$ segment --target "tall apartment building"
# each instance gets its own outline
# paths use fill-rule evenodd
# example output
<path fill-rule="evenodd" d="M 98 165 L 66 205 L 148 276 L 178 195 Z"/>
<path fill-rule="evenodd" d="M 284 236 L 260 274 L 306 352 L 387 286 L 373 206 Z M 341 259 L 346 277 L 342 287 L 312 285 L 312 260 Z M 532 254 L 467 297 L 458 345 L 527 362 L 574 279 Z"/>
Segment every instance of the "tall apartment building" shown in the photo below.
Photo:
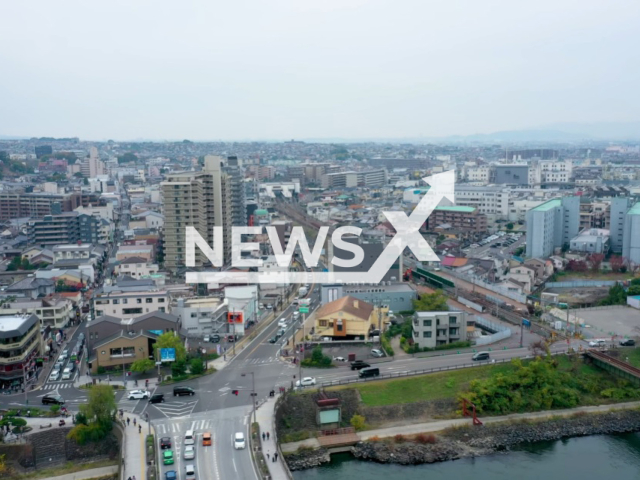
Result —
<path fill-rule="evenodd" d="M 70 212 L 81 206 L 87 207 L 91 204 L 96 205 L 100 203 L 99 198 L 96 194 L 77 193 L 66 193 L 62 194 L 46 193 L 8 193 L 0 193 L 0 220 L 7 220 L 26 217 L 38 218 L 42 218 L 47 215 L 59 214 L 65 212 Z"/>
<path fill-rule="evenodd" d="M 78 242 L 92 244 L 105 243 L 109 240 L 102 237 L 100 227 L 102 220 L 91 215 L 84 214 L 77 212 L 67 212 L 55 215 L 45 215 L 42 219 L 29 221 L 27 225 L 27 235 L 29 244 L 41 246 L 49 245 L 72 244 Z"/>
<path fill-rule="evenodd" d="M 567 183 L 572 179 L 573 173 L 573 162 L 570 160 L 561 160 L 556 159 L 552 160 L 540 160 L 536 162 L 533 168 L 534 172 L 535 183 Z"/>
<path fill-rule="evenodd" d="M 530 210 L 527 214 L 526 225 L 527 229 L 526 246 L 526 256 L 531 257 L 539 257 L 544 258 L 553 254 L 554 249 L 570 244 L 571 239 L 578 234 L 580 225 L 580 198 L 575 196 L 552 199 Z"/>
<path fill-rule="evenodd" d="M 623 248 L 622 253 L 623 257 L 636 264 L 640 264 L 640 202 L 638 202 L 629 209 L 626 213 L 624 221 L 623 244 Z"/>
<path fill-rule="evenodd" d="M 487 219 L 485 215 L 480 213 L 476 207 L 457 206 L 437 206 L 427 220 L 425 225 L 427 229 L 433 229 L 445 224 L 450 226 L 451 229 L 463 232 L 484 232 L 487 228 Z"/>
<path fill-rule="evenodd" d="M 174 273 L 186 266 L 186 255 L 185 234 L 187 226 L 193 226 L 211 247 L 213 244 L 213 226 L 224 227 L 223 248 L 225 263 L 231 259 L 231 227 L 233 223 L 232 195 L 235 182 L 232 176 L 223 171 L 223 159 L 218 156 L 207 155 L 204 160 L 204 167 L 202 171 L 185 172 L 168 174 L 165 181 L 161 183 L 165 219 L 164 232 L 165 267 Z M 211 264 L 200 250 L 196 248 L 196 266 L 205 266 Z"/>
<path fill-rule="evenodd" d="M 236 156 L 229 156 L 223 170 L 229 177 L 229 182 L 231 193 L 231 206 L 232 224 L 235 226 L 246 226 L 247 222 L 246 201 L 244 179 L 244 170 Z"/>
<path fill-rule="evenodd" d="M 35 368 L 32 364 L 38 356 L 44 353 L 39 319 L 35 314 L 0 315 L 0 384 L 4 390 L 15 382 L 20 383 L 26 373 L 28 380 L 33 376 Z"/>
<path fill-rule="evenodd" d="M 627 197 L 615 197 L 611 199 L 609 220 L 610 240 L 610 247 L 612 252 L 617 253 L 622 253 L 623 249 L 625 219 L 626 213 L 630 207 L 630 199 Z"/>
<path fill-rule="evenodd" d="M 98 151 L 96 147 L 91 147 L 89 157 L 83 160 L 80 167 L 80 170 L 84 177 L 90 178 L 94 178 L 100 175 L 104 175 L 106 172 L 104 163 L 100 160 L 98 155 Z"/>

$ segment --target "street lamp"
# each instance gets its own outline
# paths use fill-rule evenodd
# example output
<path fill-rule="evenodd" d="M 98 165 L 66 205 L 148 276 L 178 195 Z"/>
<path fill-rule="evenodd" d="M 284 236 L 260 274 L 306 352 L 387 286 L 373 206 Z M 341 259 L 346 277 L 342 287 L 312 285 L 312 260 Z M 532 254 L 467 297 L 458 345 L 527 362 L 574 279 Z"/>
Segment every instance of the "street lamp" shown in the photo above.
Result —
<path fill-rule="evenodd" d="M 255 379 L 254 372 L 248 372 L 252 377 L 252 393 L 251 393 L 253 408 L 253 423 L 256 423 L 256 402 L 255 383 Z M 248 374 L 242 372 L 241 376 L 244 377 Z"/>

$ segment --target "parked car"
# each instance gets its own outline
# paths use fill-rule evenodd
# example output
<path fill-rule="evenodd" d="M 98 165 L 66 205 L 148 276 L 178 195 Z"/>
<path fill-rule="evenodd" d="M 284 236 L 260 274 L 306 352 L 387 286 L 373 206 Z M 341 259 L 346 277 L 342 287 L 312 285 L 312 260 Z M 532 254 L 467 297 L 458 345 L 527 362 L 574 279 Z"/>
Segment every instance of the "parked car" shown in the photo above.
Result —
<path fill-rule="evenodd" d="M 316 379 L 313 377 L 305 377 L 300 380 L 296 381 L 296 387 L 300 387 L 311 386 L 316 384 Z"/>
<path fill-rule="evenodd" d="M 160 443 L 160 448 L 163 449 L 170 449 L 172 445 L 171 442 L 171 438 L 169 437 L 162 437 Z"/>
<path fill-rule="evenodd" d="M 46 394 L 46 395 L 42 397 L 42 404 L 44 405 L 51 404 L 60 405 L 64 405 L 65 403 L 64 399 L 59 395 L 57 394 Z"/>
<path fill-rule="evenodd" d="M 384 357 L 384 353 L 379 349 L 372 349 L 371 352 L 370 352 L 373 357 L 379 358 Z"/>
<path fill-rule="evenodd" d="M 238 450 L 240 449 L 244 449 L 246 447 L 246 443 L 244 435 L 245 434 L 241 432 L 237 432 L 234 437 L 234 448 Z"/>
<path fill-rule="evenodd" d="M 635 346 L 635 340 L 633 339 L 623 339 L 618 343 L 622 346 Z"/>
<path fill-rule="evenodd" d="M 212 343 L 216 343 L 220 342 L 220 336 L 217 334 L 213 334 L 210 339 Z"/>
<path fill-rule="evenodd" d="M 352 362 L 351 363 L 351 370 L 361 370 L 359 369 L 370 367 L 370 364 L 361 360 L 356 360 Z"/>
<path fill-rule="evenodd" d="M 129 400 L 138 399 L 145 399 L 150 397 L 150 393 L 148 391 L 144 390 L 133 390 L 129 392 L 127 396 Z"/>
<path fill-rule="evenodd" d="M 164 395 L 165 394 L 157 393 L 155 394 L 153 394 L 149 399 L 149 403 L 155 404 L 156 403 L 161 403 L 165 402 Z"/>
<path fill-rule="evenodd" d="M 334 357 L 333 360 L 337 362 L 345 362 L 347 361 L 345 357 L 339 356 L 338 357 Z"/>
<path fill-rule="evenodd" d="M 210 341 L 210 337 L 209 335 L 205 335 L 203 339 L 204 342 L 209 343 Z"/>
<path fill-rule="evenodd" d="M 177 387 L 174 387 L 173 391 L 173 395 L 176 396 L 190 395 L 191 396 L 195 395 L 195 391 L 190 387 L 181 386 Z"/>

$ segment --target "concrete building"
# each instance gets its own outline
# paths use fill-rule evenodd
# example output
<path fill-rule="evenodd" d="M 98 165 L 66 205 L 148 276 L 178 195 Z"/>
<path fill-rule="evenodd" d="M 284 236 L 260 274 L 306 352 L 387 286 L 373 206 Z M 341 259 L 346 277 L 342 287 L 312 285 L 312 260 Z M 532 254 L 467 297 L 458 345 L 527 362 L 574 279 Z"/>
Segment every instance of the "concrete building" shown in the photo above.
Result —
<path fill-rule="evenodd" d="M 19 315 L 0 315 L 0 383 L 3 388 L 7 388 L 16 382 L 21 383 L 25 376 L 29 379 L 35 370 L 35 358 L 43 353 L 42 337 L 40 333 L 40 323 L 38 318 L 35 314 Z"/>
<path fill-rule="evenodd" d="M 42 218 L 46 215 L 53 215 L 65 212 L 70 212 L 81 206 L 87 206 L 100 203 L 98 196 L 94 194 L 78 193 L 66 193 L 62 194 L 44 193 L 18 193 L 2 192 L 0 195 L 0 220 L 9 220 L 19 218 Z"/>
<path fill-rule="evenodd" d="M 206 155 L 203 171 L 168 174 L 165 181 L 161 184 L 165 219 L 164 234 L 165 268 L 174 273 L 186 267 L 185 231 L 187 226 L 193 226 L 209 245 L 213 245 L 213 226 L 223 227 L 223 256 L 226 262 L 231 259 L 231 227 L 233 223 L 232 196 L 232 184 L 231 177 L 222 171 L 223 159 L 218 156 Z M 196 266 L 205 266 L 211 263 L 197 247 L 195 253 Z"/>
<path fill-rule="evenodd" d="M 96 147 L 91 147 L 90 150 L 89 157 L 83 160 L 80 166 L 80 171 L 84 177 L 90 178 L 94 178 L 100 175 L 104 175 L 106 173 L 105 166 L 104 162 L 101 161 L 98 155 L 98 151 Z"/>
<path fill-rule="evenodd" d="M 374 169 L 363 171 L 349 171 L 330 173 L 322 175 L 321 180 L 321 184 L 323 188 L 344 188 L 371 187 L 384 186 L 387 182 L 387 173 L 386 169 Z"/>
<path fill-rule="evenodd" d="M 53 328 L 63 328 L 67 326 L 71 320 L 74 320 L 76 315 L 76 309 L 72 301 L 59 294 L 57 293 L 41 298 L 34 299 L 30 298 L 21 298 L 8 302 L 4 303 L 0 309 L 0 314 L 6 315 L 35 314 L 40 321 L 41 326 L 49 326 Z"/>
<path fill-rule="evenodd" d="M 561 248 L 565 245 L 569 246 L 571 239 L 578 235 L 580 220 L 580 201 L 578 196 L 552 199 L 530 210 L 527 214 L 526 224 L 527 228 L 526 245 L 526 253 L 527 257 L 546 258 L 553 254 L 555 248 Z"/>
<path fill-rule="evenodd" d="M 590 228 L 581 231 L 578 236 L 574 237 L 570 242 L 570 250 L 579 252 L 594 253 L 607 254 L 610 247 L 610 241 L 609 230 L 594 228 Z"/>
<path fill-rule="evenodd" d="M 479 186 L 461 184 L 456 186 L 455 191 L 456 206 L 467 206 L 477 208 L 479 213 L 483 214 L 493 221 L 500 219 L 506 219 L 509 213 L 510 193 L 509 189 L 499 185 Z"/>
<path fill-rule="evenodd" d="M 623 245 L 622 256 L 636 264 L 640 264 L 640 202 L 638 202 L 628 210 L 625 216 L 624 224 Z"/>
<path fill-rule="evenodd" d="M 161 290 L 153 290 L 155 291 L 137 292 L 120 292 L 116 291 L 103 294 L 97 296 L 94 301 L 96 317 L 107 315 L 119 318 L 128 318 L 156 311 L 163 313 L 167 311 L 169 300 L 168 292 Z"/>
<path fill-rule="evenodd" d="M 497 184 L 512 185 L 529 185 L 529 165 L 511 164 L 506 165 L 493 165 L 489 183 Z"/>
<path fill-rule="evenodd" d="M 485 232 L 487 229 L 487 219 L 485 215 L 481 214 L 477 208 L 468 206 L 459 206 L 437 206 L 425 223 L 427 229 L 432 230 L 445 225 L 450 229 L 462 232 Z"/>
<path fill-rule="evenodd" d="M 433 348 L 437 346 L 455 342 L 467 340 L 467 316 L 466 312 L 460 311 L 432 311 L 428 312 L 415 312 L 413 318 L 413 324 L 412 337 L 414 342 L 421 348 Z"/>
<path fill-rule="evenodd" d="M 226 326 L 228 309 L 226 304 L 218 298 L 208 297 L 180 297 L 172 300 L 171 311 L 176 316 L 181 319 L 183 329 L 189 337 L 196 338 L 201 338 L 205 335 L 209 334 L 218 333 L 222 334 L 227 332 Z"/>
<path fill-rule="evenodd" d="M 615 197 L 611 199 L 609 220 L 610 240 L 612 253 L 622 253 L 623 249 L 624 234 L 624 230 L 626 213 L 629 209 L 631 205 L 631 200 L 627 197 Z"/>
<path fill-rule="evenodd" d="M 141 278 L 156 274 L 160 271 L 158 265 L 150 263 L 147 259 L 140 257 L 129 257 L 120 261 L 120 263 L 116 269 L 118 275 L 126 275 L 135 278 Z"/>
<path fill-rule="evenodd" d="M 104 232 L 101 228 L 101 220 L 91 215 L 84 214 L 77 212 L 67 212 L 55 215 L 46 215 L 40 220 L 32 220 L 27 223 L 27 234 L 30 244 L 40 246 L 66 244 L 75 243 L 79 242 L 93 244 L 105 244 L 109 242 L 109 238 L 104 238 Z"/>
<path fill-rule="evenodd" d="M 386 306 L 392 312 L 397 313 L 401 311 L 413 310 L 413 302 L 417 297 L 417 293 L 413 287 L 409 284 L 403 283 L 392 283 L 388 285 L 386 284 L 365 286 L 357 285 L 344 285 L 340 284 L 332 285 L 322 285 L 321 296 L 321 303 L 325 304 L 338 299 L 346 295 L 362 300 L 375 306 Z"/>

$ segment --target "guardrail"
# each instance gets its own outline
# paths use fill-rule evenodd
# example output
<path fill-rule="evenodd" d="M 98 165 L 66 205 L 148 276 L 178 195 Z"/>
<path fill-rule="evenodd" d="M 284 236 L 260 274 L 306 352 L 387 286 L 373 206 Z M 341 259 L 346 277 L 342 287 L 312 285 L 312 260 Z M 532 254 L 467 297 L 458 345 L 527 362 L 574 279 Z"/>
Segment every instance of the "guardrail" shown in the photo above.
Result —
<path fill-rule="evenodd" d="M 505 363 L 510 362 L 512 358 L 493 360 L 453 366 L 438 367 L 429 369 L 418 370 L 380 375 L 376 377 L 358 378 L 338 380 L 327 382 L 323 382 L 320 386 L 325 387 L 343 385 L 355 383 L 364 383 L 373 381 L 404 377 L 415 376 L 444 371 L 455 370 L 466 368 L 490 365 L 500 363 Z M 521 357 L 513 357 L 517 359 Z"/>

